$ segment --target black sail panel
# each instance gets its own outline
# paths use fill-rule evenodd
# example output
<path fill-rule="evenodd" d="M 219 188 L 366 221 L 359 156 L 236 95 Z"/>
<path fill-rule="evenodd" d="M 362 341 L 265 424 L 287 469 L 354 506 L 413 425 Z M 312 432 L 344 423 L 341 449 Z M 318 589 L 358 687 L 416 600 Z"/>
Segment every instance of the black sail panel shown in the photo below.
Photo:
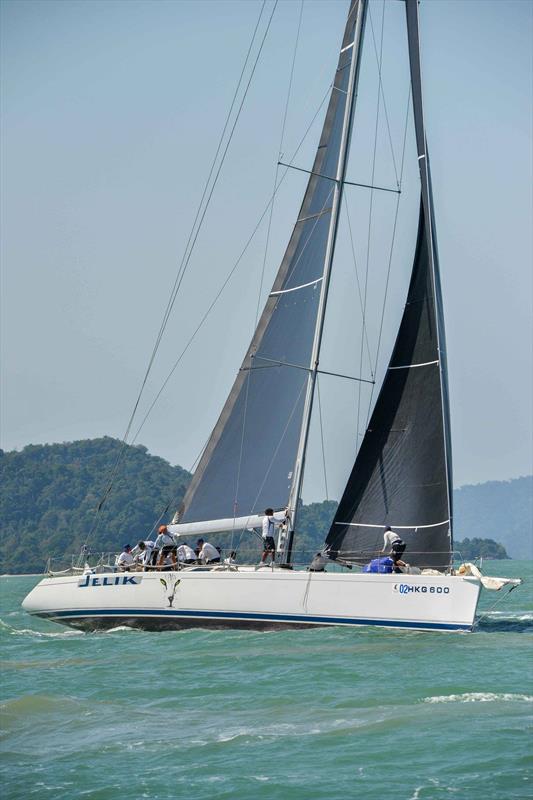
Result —
<path fill-rule="evenodd" d="M 359 0 L 352 0 L 331 95 L 317 152 L 298 218 L 271 292 L 232 389 L 194 475 L 179 514 L 179 522 L 222 519 L 262 512 L 267 505 L 279 509 L 287 504 L 300 434 L 327 247 L 335 182 L 339 161 L 355 26 L 359 11 Z"/>
<path fill-rule="evenodd" d="M 326 542 L 332 553 L 348 560 L 363 563 L 376 556 L 383 547 L 383 527 L 390 524 L 407 542 L 406 558 L 412 565 L 445 569 L 450 564 L 450 517 L 448 501 L 448 476 L 444 445 L 444 414 L 441 386 L 441 365 L 439 361 L 439 338 L 440 312 L 436 308 L 425 215 L 421 207 L 415 260 L 404 313 L 387 373 L 351 474 L 328 535 Z"/>

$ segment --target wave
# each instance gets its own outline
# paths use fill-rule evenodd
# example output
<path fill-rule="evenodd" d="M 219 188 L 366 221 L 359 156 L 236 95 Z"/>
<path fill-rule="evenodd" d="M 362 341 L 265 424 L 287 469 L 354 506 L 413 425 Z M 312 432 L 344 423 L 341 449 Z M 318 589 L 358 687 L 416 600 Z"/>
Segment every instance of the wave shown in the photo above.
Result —
<path fill-rule="evenodd" d="M 521 611 L 513 613 L 506 611 L 489 611 L 481 614 L 477 622 L 476 628 L 481 631 L 526 633 L 533 632 L 533 613 Z"/>
<path fill-rule="evenodd" d="M 101 633 L 105 635 L 112 633 L 121 632 L 133 632 L 137 634 L 144 632 L 140 629 L 137 629 L 131 626 L 123 625 L 120 625 L 113 627 L 106 630 L 97 632 L 97 633 Z"/>
<path fill-rule="evenodd" d="M 470 693 L 455 694 L 434 696 L 424 698 L 423 702 L 430 703 L 449 703 L 458 702 L 462 703 L 473 702 L 533 702 L 533 696 L 524 694 L 506 693 L 478 692 L 472 692 Z"/>
<path fill-rule="evenodd" d="M 0 619 L 0 630 L 4 630 L 11 635 L 31 636 L 41 638 L 41 637 L 50 638 L 68 638 L 74 636 L 81 636 L 85 635 L 83 631 L 67 629 L 55 632 L 38 631 L 38 630 L 23 628 L 16 628 L 12 626 Z"/>

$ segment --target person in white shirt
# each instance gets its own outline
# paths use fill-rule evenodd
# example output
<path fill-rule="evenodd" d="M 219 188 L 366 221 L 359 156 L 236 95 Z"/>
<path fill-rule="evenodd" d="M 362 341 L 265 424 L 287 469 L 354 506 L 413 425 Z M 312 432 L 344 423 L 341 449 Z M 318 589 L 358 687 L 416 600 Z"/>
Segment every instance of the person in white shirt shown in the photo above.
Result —
<path fill-rule="evenodd" d="M 116 565 L 120 571 L 129 571 L 134 563 L 134 558 L 131 552 L 131 547 L 129 544 L 125 544 L 122 552 L 116 560 Z"/>
<path fill-rule="evenodd" d="M 164 564 L 168 556 L 171 556 L 173 566 L 176 567 L 176 555 L 177 547 L 173 536 L 169 533 L 166 525 L 160 525 L 158 532 L 158 536 L 155 542 L 155 549 L 157 549 L 159 554 L 157 564 L 158 567 L 162 567 Z"/>
<path fill-rule="evenodd" d="M 384 542 L 382 552 L 383 554 L 390 546 L 391 550 L 390 554 L 393 560 L 393 570 L 398 573 L 402 571 L 398 567 L 404 567 L 406 566 L 405 562 L 400 559 L 406 548 L 406 544 L 396 532 L 392 531 L 391 526 L 386 526 L 384 534 Z"/>
<path fill-rule="evenodd" d="M 134 562 L 142 567 L 146 571 L 151 562 L 152 554 L 155 546 L 155 542 L 150 540 L 140 541 L 131 551 L 134 558 Z"/>
<path fill-rule="evenodd" d="M 274 512 L 272 508 L 267 508 L 264 513 L 262 525 L 263 552 L 259 566 L 263 566 L 269 556 L 272 563 L 275 561 L 276 549 L 274 536 L 275 530 L 285 523 L 287 516 L 286 510 L 278 512 Z"/>
<path fill-rule="evenodd" d="M 197 544 L 198 554 L 198 558 L 203 564 L 220 563 L 220 553 L 215 546 L 207 542 L 202 539 L 198 539 Z"/>
<path fill-rule="evenodd" d="M 196 555 L 193 549 L 184 541 L 177 549 L 177 555 L 179 563 L 188 564 L 192 564 L 196 563 Z"/>

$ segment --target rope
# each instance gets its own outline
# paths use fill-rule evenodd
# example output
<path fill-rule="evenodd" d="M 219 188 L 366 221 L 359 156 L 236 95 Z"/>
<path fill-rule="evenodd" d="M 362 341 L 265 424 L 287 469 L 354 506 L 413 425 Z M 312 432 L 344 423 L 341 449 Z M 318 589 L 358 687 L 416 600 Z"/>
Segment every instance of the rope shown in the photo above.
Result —
<path fill-rule="evenodd" d="M 490 614 L 496 606 L 498 604 L 508 597 L 508 596 L 514 589 L 519 588 L 517 584 L 510 586 L 507 592 L 500 597 L 497 598 L 493 605 L 477 618 L 474 623 L 474 628 L 478 626 L 481 621 L 488 616 L 489 612 Z"/>

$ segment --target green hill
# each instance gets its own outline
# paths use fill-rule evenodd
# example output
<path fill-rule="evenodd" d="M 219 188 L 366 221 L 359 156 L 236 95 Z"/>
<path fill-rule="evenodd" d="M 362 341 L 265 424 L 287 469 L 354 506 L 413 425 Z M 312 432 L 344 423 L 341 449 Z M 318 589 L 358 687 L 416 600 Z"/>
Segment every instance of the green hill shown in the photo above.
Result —
<path fill-rule="evenodd" d="M 0 548 L 0 572 L 41 572 L 49 556 L 56 559 L 78 552 L 95 523 L 95 512 L 123 446 L 117 439 L 104 438 L 49 445 L 29 445 L 21 451 L 0 452 L 0 517 L 2 521 Z M 167 521 L 181 500 L 190 479 L 189 472 L 147 452 L 144 446 L 126 446 L 123 450 L 114 485 L 98 518 L 98 525 L 90 537 L 90 546 L 93 552 L 117 551 L 126 541 L 134 542 L 148 535 L 161 516 Z M 513 480 L 462 487 L 454 492 L 456 547 L 466 559 L 482 554 L 486 557 L 505 557 L 499 543 L 515 558 L 532 558 L 532 514 L 533 476 Z M 305 506 L 300 516 L 294 554 L 296 561 L 306 560 L 321 546 L 336 508 L 336 501 L 326 501 Z M 240 553 L 242 559 L 258 557 L 259 543 L 253 538 L 242 542 Z M 225 546 L 224 536 L 219 541 Z"/>
<path fill-rule="evenodd" d="M 0 452 L 0 517 L 1 521 L 0 572 L 42 572 L 48 556 L 55 558 L 78 552 L 95 523 L 95 510 L 108 483 L 122 446 L 118 439 L 104 438 L 49 445 L 29 445 L 20 452 Z M 116 550 L 127 540 L 134 541 L 147 535 L 168 504 L 173 511 L 181 499 L 190 478 L 189 473 L 179 467 L 172 467 L 164 459 L 150 455 L 144 446 L 126 446 L 113 488 L 99 516 L 99 525 L 89 540 L 92 551 Z"/>

